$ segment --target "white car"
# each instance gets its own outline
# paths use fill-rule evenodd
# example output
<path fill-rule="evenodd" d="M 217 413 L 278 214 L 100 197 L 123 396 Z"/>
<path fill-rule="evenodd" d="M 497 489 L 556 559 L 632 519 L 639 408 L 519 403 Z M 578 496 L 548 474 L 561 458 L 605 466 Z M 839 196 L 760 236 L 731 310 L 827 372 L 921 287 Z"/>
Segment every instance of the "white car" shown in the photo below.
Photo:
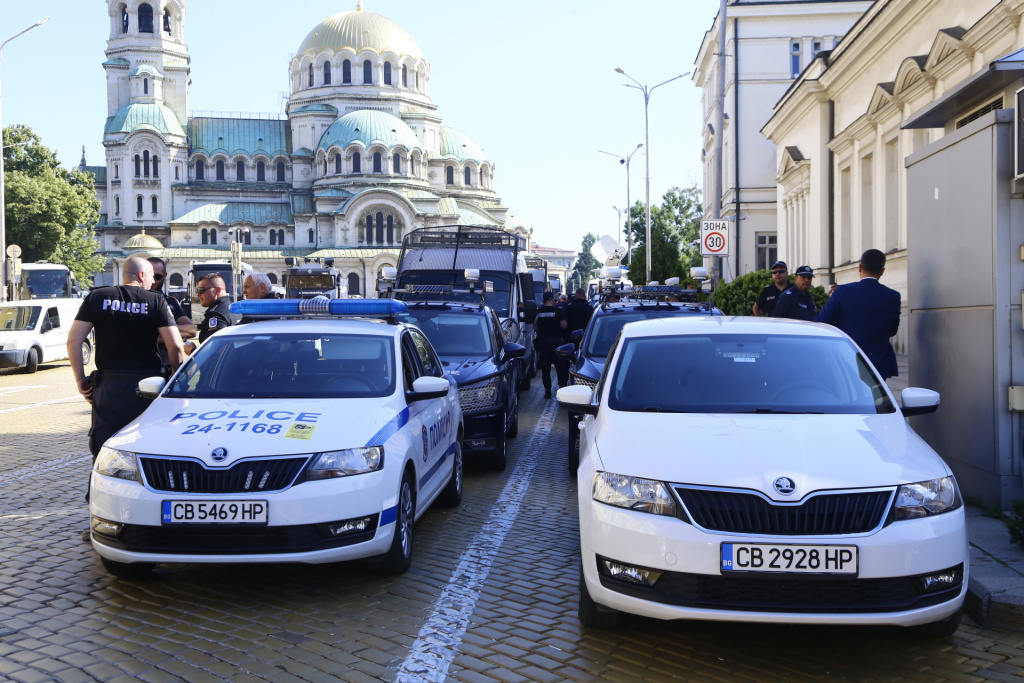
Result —
<path fill-rule="evenodd" d="M 141 381 L 140 392 L 157 397 L 144 413 L 106 442 L 95 462 L 91 480 L 90 512 L 93 545 L 109 573 L 126 578 L 143 575 L 157 563 L 331 562 L 380 556 L 386 572 L 402 572 L 411 564 L 414 522 L 434 500 L 452 506 L 460 503 L 463 483 L 462 420 L 456 384 L 443 376 L 442 367 L 426 337 L 414 326 L 398 322 L 393 316 L 406 308 L 404 302 L 312 299 L 241 301 L 232 310 L 257 321 L 224 329 L 206 341 L 165 386 L 161 377 Z"/>
<path fill-rule="evenodd" d="M 583 414 L 578 488 L 582 567 L 579 615 L 584 626 L 613 627 L 623 612 L 663 619 L 916 626 L 920 635 L 943 636 L 957 629 L 968 582 L 969 557 L 963 504 L 951 470 L 907 424 L 904 417 L 936 410 L 940 395 L 925 389 L 904 389 L 902 410 L 856 344 L 830 325 L 748 318 L 668 318 L 627 324 L 613 347 L 594 397 L 587 386 L 570 386 L 557 391 L 560 403 Z"/>

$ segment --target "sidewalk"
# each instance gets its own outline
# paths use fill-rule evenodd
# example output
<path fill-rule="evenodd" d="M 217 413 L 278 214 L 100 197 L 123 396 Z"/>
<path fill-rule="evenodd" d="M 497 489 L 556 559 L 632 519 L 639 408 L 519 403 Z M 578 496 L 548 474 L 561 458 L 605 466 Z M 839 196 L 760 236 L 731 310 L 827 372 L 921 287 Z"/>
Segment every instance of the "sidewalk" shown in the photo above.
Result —
<path fill-rule="evenodd" d="M 1001 520 L 987 516 L 978 508 L 966 506 L 968 535 L 970 546 L 970 572 L 965 611 L 976 622 L 984 627 L 1011 631 L 1024 629 L 1024 548 L 1012 544 L 1005 523 Z M 887 384 L 899 401 L 901 390 L 907 387 L 908 357 L 897 353 L 898 376 L 887 380 Z"/>

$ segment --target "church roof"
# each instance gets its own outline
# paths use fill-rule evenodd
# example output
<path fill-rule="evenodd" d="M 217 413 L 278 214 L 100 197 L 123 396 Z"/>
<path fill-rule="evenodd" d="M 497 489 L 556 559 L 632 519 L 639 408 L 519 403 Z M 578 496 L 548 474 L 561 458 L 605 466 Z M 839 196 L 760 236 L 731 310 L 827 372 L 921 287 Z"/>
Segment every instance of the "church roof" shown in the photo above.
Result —
<path fill-rule="evenodd" d="M 280 223 L 291 224 L 293 220 L 289 204 L 278 204 L 251 202 L 225 202 L 223 203 L 213 203 L 201 206 L 176 219 L 170 221 L 168 225 L 194 225 L 202 222 L 217 223 L 224 225 L 229 225 L 240 222 L 245 222 L 257 225 L 264 225 L 270 223 Z"/>
<path fill-rule="evenodd" d="M 106 166 L 85 166 L 82 170 L 93 173 L 94 175 L 96 184 L 106 184 Z"/>
<path fill-rule="evenodd" d="M 138 75 L 149 75 L 157 77 L 162 76 L 155 68 L 147 64 L 143 64 L 138 66 L 129 74 L 133 76 Z"/>
<path fill-rule="evenodd" d="M 500 226 L 503 224 L 480 208 L 466 202 L 457 202 L 459 218 L 458 223 L 462 225 L 483 225 Z"/>
<path fill-rule="evenodd" d="M 380 255 L 398 256 L 399 249 L 377 248 L 326 248 L 311 252 L 307 249 L 293 248 L 269 248 L 252 245 L 245 245 L 242 259 L 248 262 L 259 260 L 271 260 L 279 263 L 283 267 L 283 259 L 289 256 L 346 258 L 371 260 Z M 163 249 L 162 258 L 188 260 L 192 259 L 213 260 L 223 259 L 227 257 L 229 249 L 229 243 L 222 248 L 212 247 L 175 247 Z"/>
<path fill-rule="evenodd" d="M 164 105 L 153 103 L 133 103 L 121 108 L 115 116 L 108 118 L 104 131 L 105 135 L 131 132 L 142 129 L 154 130 L 161 133 L 185 137 L 186 135 L 173 111 Z"/>
<path fill-rule="evenodd" d="M 410 127 L 402 120 L 386 112 L 367 110 L 359 110 L 350 113 L 336 120 L 324 133 L 318 146 L 325 150 L 336 144 L 343 148 L 356 141 L 362 142 L 366 148 L 373 144 L 382 144 L 389 148 L 399 144 L 409 149 L 422 149 L 420 142 Z"/>
<path fill-rule="evenodd" d="M 440 130 L 440 156 L 446 158 L 462 161 L 471 160 L 480 162 L 488 160 L 483 151 L 473 140 L 463 133 L 454 129 L 442 126 Z"/>
<path fill-rule="evenodd" d="M 318 112 L 334 114 L 336 116 L 338 112 L 337 108 L 330 105 L 322 104 L 310 104 L 308 105 L 301 106 L 291 111 L 290 114 L 309 113 L 318 113 Z"/>
<path fill-rule="evenodd" d="M 290 124 L 285 120 L 218 118 L 191 118 L 189 124 L 192 147 L 192 152 L 201 151 L 209 155 L 219 151 L 229 155 L 239 152 L 244 152 L 251 156 L 257 153 L 264 153 L 272 157 L 279 154 L 288 154 L 290 146 Z"/>
<path fill-rule="evenodd" d="M 306 37 L 296 52 L 296 56 L 300 58 L 307 53 L 315 54 L 325 50 L 336 52 L 347 47 L 358 53 L 365 48 L 380 54 L 392 52 L 400 56 L 407 55 L 421 60 L 423 56 L 418 46 L 405 30 L 386 17 L 357 9 L 353 11 L 342 12 L 326 19 L 316 26 Z"/>

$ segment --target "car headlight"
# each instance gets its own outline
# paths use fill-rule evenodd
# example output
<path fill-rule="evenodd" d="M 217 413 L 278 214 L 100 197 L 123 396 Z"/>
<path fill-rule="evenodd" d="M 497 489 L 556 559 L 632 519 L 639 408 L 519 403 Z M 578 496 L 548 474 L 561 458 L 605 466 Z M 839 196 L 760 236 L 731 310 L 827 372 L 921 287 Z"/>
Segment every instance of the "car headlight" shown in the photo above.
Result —
<path fill-rule="evenodd" d="M 317 454 L 307 469 L 307 480 L 318 480 L 342 477 L 361 474 L 378 470 L 382 468 L 384 454 L 383 447 L 375 446 L 326 452 Z"/>
<path fill-rule="evenodd" d="M 467 411 L 492 407 L 498 403 L 498 390 L 503 377 L 499 375 L 480 382 L 464 385 L 458 387 L 460 405 L 463 411 Z"/>
<path fill-rule="evenodd" d="M 938 479 L 900 486 L 897 494 L 895 504 L 895 519 L 899 520 L 919 518 L 950 511 L 960 507 L 961 503 L 959 492 L 953 477 L 949 476 Z"/>
<path fill-rule="evenodd" d="M 667 486 L 660 481 L 652 480 L 606 472 L 598 472 L 595 476 L 592 495 L 594 500 L 607 504 L 639 511 L 662 515 L 676 516 L 676 504 Z"/>
<path fill-rule="evenodd" d="M 17 350 L 18 348 L 18 339 L 10 339 L 5 341 L 2 345 L 2 350 L 8 351 Z"/>
<path fill-rule="evenodd" d="M 114 449 L 103 446 L 98 454 L 94 464 L 94 471 L 102 475 L 130 481 L 141 481 L 136 454 L 129 452 Z"/>

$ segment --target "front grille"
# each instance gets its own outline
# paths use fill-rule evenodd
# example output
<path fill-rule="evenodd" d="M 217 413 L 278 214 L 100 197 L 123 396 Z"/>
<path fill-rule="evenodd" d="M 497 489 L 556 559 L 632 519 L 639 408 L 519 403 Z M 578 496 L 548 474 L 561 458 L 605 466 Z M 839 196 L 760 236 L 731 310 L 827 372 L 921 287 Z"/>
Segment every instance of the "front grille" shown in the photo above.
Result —
<path fill-rule="evenodd" d="M 282 490 L 291 485 L 307 461 L 307 456 L 276 459 L 244 460 L 226 469 L 207 469 L 200 461 L 188 459 L 158 458 L 140 456 L 139 459 L 146 482 L 153 490 L 180 493 L 263 493 Z"/>
<path fill-rule="evenodd" d="M 704 529 L 729 533 L 796 536 L 807 535 L 837 535 L 866 533 L 878 527 L 884 519 L 889 508 L 893 490 L 878 490 L 858 492 L 826 493 L 813 496 L 798 504 L 774 504 L 758 494 L 734 491 L 713 490 L 677 485 L 673 487 L 693 522 Z"/>
<path fill-rule="evenodd" d="M 574 373 L 570 375 L 570 385 L 574 385 L 585 386 L 591 389 L 592 391 L 596 389 L 597 381 L 588 379 L 580 375 Z"/>
<path fill-rule="evenodd" d="M 467 412 L 488 409 L 496 409 L 499 401 L 499 384 L 502 378 L 499 376 L 492 379 L 460 386 L 458 389 L 461 407 L 463 412 Z"/>
<path fill-rule="evenodd" d="M 604 576 L 600 577 L 602 585 L 611 590 L 652 602 L 678 606 L 707 609 L 792 613 L 850 613 L 893 612 L 918 609 L 952 600 L 959 595 L 962 583 L 962 564 L 957 585 L 946 590 L 925 594 L 920 592 L 916 577 L 864 579 L 815 575 L 753 575 L 746 573 L 731 575 L 713 575 L 665 572 L 653 587 L 645 587 Z"/>

